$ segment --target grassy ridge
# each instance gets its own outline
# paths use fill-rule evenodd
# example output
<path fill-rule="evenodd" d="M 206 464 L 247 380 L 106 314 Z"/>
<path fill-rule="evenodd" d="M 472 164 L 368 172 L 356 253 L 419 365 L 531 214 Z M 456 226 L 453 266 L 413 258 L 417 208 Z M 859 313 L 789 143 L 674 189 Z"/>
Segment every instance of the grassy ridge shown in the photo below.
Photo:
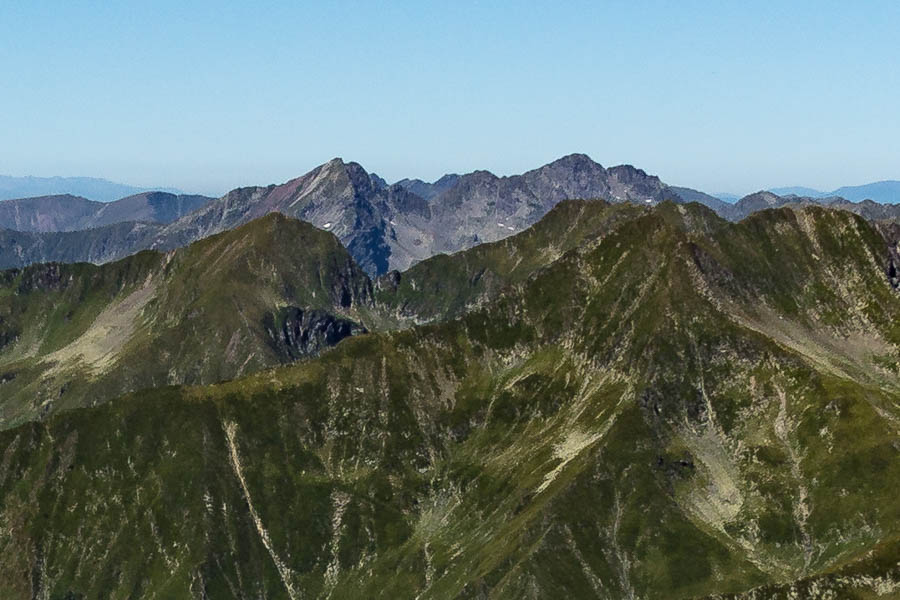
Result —
<path fill-rule="evenodd" d="M 164 254 L 145 252 L 107 265 L 36 265 L 20 271 L 4 271 L 0 292 L 0 379 L 4 382 L 0 418 L 8 425 L 56 410 L 94 404 L 136 390 L 177 383 L 211 383 L 284 362 L 317 351 L 347 335 L 365 330 L 360 321 L 369 321 L 372 301 L 371 283 L 334 236 L 304 223 L 273 214 L 230 232 L 211 237 L 179 251 Z"/>
<path fill-rule="evenodd" d="M 865 222 L 839 212 L 783 209 L 732 226 L 699 207 L 665 205 L 617 223 L 498 289 L 486 304 L 451 321 L 351 338 L 316 359 L 217 385 L 156 389 L 93 408 L 65 412 L 0 433 L 2 520 L 0 584 L 6 595 L 137 597 L 153 592 L 168 597 L 440 598 L 605 597 L 689 598 L 757 590 L 757 598 L 779 597 L 787 585 L 860 594 L 877 590 L 870 574 L 896 586 L 890 559 L 900 524 L 897 392 L 889 370 L 898 349 L 893 327 L 900 300 L 883 275 L 884 250 Z M 213 261 L 200 272 L 216 276 L 215 259 L 228 256 L 229 244 L 214 240 L 197 251 Z M 224 282 L 241 275 L 223 270 Z"/>

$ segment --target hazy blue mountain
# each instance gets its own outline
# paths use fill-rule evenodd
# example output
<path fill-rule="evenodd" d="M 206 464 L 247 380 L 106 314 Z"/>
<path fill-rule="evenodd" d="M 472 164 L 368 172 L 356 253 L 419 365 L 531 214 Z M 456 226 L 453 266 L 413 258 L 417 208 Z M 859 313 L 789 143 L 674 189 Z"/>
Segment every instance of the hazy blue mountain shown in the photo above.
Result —
<path fill-rule="evenodd" d="M 900 181 L 894 180 L 887 180 L 856 186 L 851 186 L 841 187 L 828 195 L 840 196 L 849 200 L 855 201 L 859 201 L 867 199 L 882 203 L 900 203 Z"/>
<path fill-rule="evenodd" d="M 900 204 L 900 181 L 894 180 L 886 180 L 855 186 L 846 186 L 827 192 L 820 191 L 812 188 L 799 186 L 774 188 L 768 190 L 780 196 L 794 195 L 803 197 L 814 198 L 840 197 L 850 201 L 857 202 L 868 199 L 881 203 Z"/>
<path fill-rule="evenodd" d="M 768 191 L 780 196 L 788 196 L 793 195 L 803 197 L 809 197 L 814 198 L 835 195 L 834 193 L 823 192 L 812 188 L 800 186 L 787 186 L 789 187 L 770 188 Z"/>
<path fill-rule="evenodd" d="M 68 194 L 102 202 L 109 202 L 125 197 L 152 190 L 109 181 L 104 179 L 85 177 L 35 177 L 31 176 L 19 177 L 0 175 L 0 200 L 41 196 L 60 195 Z M 182 194 L 180 190 L 169 188 L 156 188 L 157 190 L 177 194 Z"/>

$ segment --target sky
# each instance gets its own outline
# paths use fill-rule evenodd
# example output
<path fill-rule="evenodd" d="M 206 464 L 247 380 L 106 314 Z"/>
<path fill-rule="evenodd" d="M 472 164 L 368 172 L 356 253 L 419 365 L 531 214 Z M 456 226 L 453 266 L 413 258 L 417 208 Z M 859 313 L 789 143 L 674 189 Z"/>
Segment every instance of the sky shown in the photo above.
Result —
<path fill-rule="evenodd" d="M 190 192 L 220 194 L 236 186 L 276 183 L 291 179 L 334 157 L 355 161 L 391 181 L 410 176 L 432 181 L 444 173 L 487 169 L 499 174 L 519 173 L 573 152 L 584 152 L 605 166 L 628 163 L 660 176 L 663 181 L 711 192 L 747 193 L 772 186 L 804 185 L 826 190 L 883 179 L 900 179 L 900 1 L 836 2 L 464 2 L 83 2 L 0 2 L 0 175 L 95 176 L 144 187 L 176 187 Z"/>

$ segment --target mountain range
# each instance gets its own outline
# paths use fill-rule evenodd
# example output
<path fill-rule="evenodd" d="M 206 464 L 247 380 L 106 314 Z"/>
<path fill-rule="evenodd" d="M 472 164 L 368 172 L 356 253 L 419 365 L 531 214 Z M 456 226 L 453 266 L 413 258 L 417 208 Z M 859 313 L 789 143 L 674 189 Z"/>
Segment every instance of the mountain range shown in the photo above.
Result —
<path fill-rule="evenodd" d="M 17 177 L 5 175 L 0 175 L 0 200 L 55 195 L 74 195 L 88 198 L 95 201 L 106 202 L 113 201 L 128 196 L 150 191 L 162 191 L 178 195 L 182 193 L 178 190 L 169 188 L 161 188 L 147 189 L 109 181 L 104 179 L 85 177 L 37 177 L 31 176 Z"/>
<path fill-rule="evenodd" d="M 656 177 L 629 165 L 605 168 L 583 154 L 573 154 L 521 175 L 499 177 L 486 171 L 445 176 L 433 183 L 406 179 L 392 185 L 353 162 L 334 159 L 283 185 L 239 188 L 214 201 L 200 196 L 142 194 L 105 205 L 95 205 L 81 198 L 53 197 L 0 202 L 0 250 L 0 267 L 18 267 L 37 262 L 107 262 L 144 249 L 170 250 L 236 227 L 273 211 L 299 218 L 336 234 L 360 266 L 372 275 L 403 269 L 434 254 L 455 252 L 482 243 L 503 239 L 534 224 L 562 199 L 603 198 L 610 201 L 653 204 L 666 200 L 703 203 L 729 218 L 740 211 L 727 203 L 690 188 L 667 186 Z"/>
<path fill-rule="evenodd" d="M 627 164 L 606 169 L 583 154 L 573 154 L 518 176 L 500 177 L 486 171 L 446 175 L 433 183 L 408 178 L 391 185 L 356 163 L 337 158 L 279 186 L 237 188 L 219 199 L 146 192 L 103 205 L 67 195 L 0 202 L 0 267 L 18 267 L 37 262 L 108 262 L 144 249 L 171 250 L 216 233 L 227 231 L 273 211 L 297 218 L 336 234 L 357 262 L 371 276 L 404 269 L 436 254 L 456 252 L 482 243 L 500 240 L 532 225 L 563 199 L 602 198 L 610 201 L 654 204 L 665 200 L 702 203 L 727 219 L 737 221 L 756 211 L 787 204 L 826 204 L 854 212 L 873 220 L 900 219 L 900 205 L 879 204 L 871 201 L 851 202 L 839 197 L 784 196 L 762 191 L 730 203 L 690 188 L 666 185 L 656 177 Z"/>
<path fill-rule="evenodd" d="M 531 191 L 563 177 L 554 169 L 512 180 L 478 175 L 457 197 L 462 207 L 510 204 L 506 189 L 522 197 L 523 230 L 372 278 L 341 241 L 351 213 L 362 219 L 369 205 L 429 215 L 411 184 L 387 186 L 348 163 L 333 163 L 286 185 L 234 191 L 225 210 L 201 209 L 191 215 L 192 232 L 212 232 L 223 222 L 249 222 L 173 250 L 143 252 L 101 265 L 42 264 L 0 272 L 0 595 L 7 597 L 336 598 L 877 598 L 900 592 L 900 403 L 900 298 L 896 249 L 877 224 L 849 211 L 810 202 L 788 202 L 731 222 L 701 204 L 665 201 L 669 190 L 653 178 L 604 169 L 609 187 L 634 201 L 559 200 L 528 228 Z M 318 227 L 266 210 L 292 204 L 332 223 Z M 328 214 L 324 185 L 341 208 Z M 576 177 L 569 189 L 592 189 Z"/>
<path fill-rule="evenodd" d="M 354 163 L 336 158 L 285 184 L 235 189 L 212 203 L 197 197 L 201 207 L 168 223 L 129 225 L 125 222 L 147 220 L 125 210 L 116 211 L 116 221 L 91 221 L 91 225 L 107 225 L 62 238 L 48 226 L 34 236 L 34 227 L 24 230 L 18 223 L 48 219 L 35 200 L 21 200 L 6 209 L 19 220 L 0 221 L 10 231 L 0 232 L 0 266 L 9 267 L 49 261 L 85 261 L 98 263 L 123 257 L 142 249 L 169 250 L 236 227 L 273 211 L 299 218 L 336 234 L 360 266 L 372 275 L 403 268 L 438 253 L 454 252 L 484 242 L 502 239 L 535 223 L 559 201 L 572 198 L 608 198 L 612 200 L 651 203 L 680 198 L 677 192 L 643 171 L 626 165 L 606 169 L 583 155 L 571 155 L 519 176 L 499 177 L 485 171 L 443 178 L 434 184 L 407 180 L 391 185 Z M 67 214 L 78 209 L 75 202 L 60 203 L 66 205 L 54 223 L 72 222 L 66 229 L 79 228 L 80 222 Z M 31 202 L 35 208 L 24 217 L 20 205 Z"/>

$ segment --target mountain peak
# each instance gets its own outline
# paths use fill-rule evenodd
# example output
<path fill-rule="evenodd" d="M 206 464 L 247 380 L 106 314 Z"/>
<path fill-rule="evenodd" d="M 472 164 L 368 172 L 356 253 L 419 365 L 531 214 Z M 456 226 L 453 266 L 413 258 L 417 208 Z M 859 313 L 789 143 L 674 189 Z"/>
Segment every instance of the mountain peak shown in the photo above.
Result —
<path fill-rule="evenodd" d="M 781 196 L 766 190 L 760 190 L 760 191 L 750 194 L 741 199 L 741 202 L 753 202 L 755 203 L 762 202 L 770 206 L 776 205 L 781 200 Z"/>
<path fill-rule="evenodd" d="M 592 160 L 588 155 L 581 153 L 571 153 L 573 154 L 566 155 L 547 164 L 544 168 L 562 167 L 575 169 L 587 167 L 588 168 L 596 168 L 603 169 L 602 165 Z"/>

